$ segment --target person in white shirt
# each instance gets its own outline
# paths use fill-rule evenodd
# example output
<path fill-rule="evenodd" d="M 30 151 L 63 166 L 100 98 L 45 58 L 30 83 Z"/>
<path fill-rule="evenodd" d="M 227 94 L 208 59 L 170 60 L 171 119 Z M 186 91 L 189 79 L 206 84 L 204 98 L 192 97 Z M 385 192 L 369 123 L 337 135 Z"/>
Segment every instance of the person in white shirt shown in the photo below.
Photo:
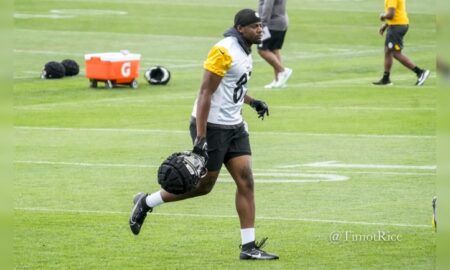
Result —
<path fill-rule="evenodd" d="M 262 36 L 262 22 L 256 11 L 249 9 L 242 9 L 235 15 L 234 26 L 225 32 L 224 38 L 212 47 L 204 64 L 204 74 L 199 93 L 194 105 L 191 117 L 190 131 L 194 146 L 192 152 L 205 158 L 208 172 L 200 181 L 195 190 L 182 194 L 173 194 L 162 189 L 149 195 L 144 193 L 138 193 L 134 199 L 135 204 L 129 221 L 132 232 L 138 235 L 147 213 L 162 203 L 182 200 L 208 194 L 213 188 L 219 175 L 223 163 L 236 183 L 237 188 L 235 201 L 241 228 L 241 244 L 240 259 L 270 260 L 279 259 L 277 255 L 268 253 L 260 249 L 267 238 L 258 243 L 255 239 L 255 213 L 254 184 L 251 161 L 251 151 L 248 132 L 242 116 L 242 104 L 247 104 L 256 110 L 258 117 L 263 118 L 269 115 L 269 108 L 265 102 L 254 99 L 248 95 L 248 84 L 252 71 L 252 63 L 251 48 L 252 44 L 260 44 Z"/>

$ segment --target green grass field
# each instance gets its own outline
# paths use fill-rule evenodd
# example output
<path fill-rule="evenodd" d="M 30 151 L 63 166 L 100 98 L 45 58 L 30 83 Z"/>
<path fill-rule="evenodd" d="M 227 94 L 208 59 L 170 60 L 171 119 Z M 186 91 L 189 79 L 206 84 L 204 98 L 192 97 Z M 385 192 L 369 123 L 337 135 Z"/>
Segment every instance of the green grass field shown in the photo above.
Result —
<path fill-rule="evenodd" d="M 213 192 L 207 196 L 159 207 L 148 218 L 140 235 L 136 237 L 129 231 L 128 220 L 133 195 L 139 191 L 157 190 L 156 171 L 161 161 L 171 153 L 192 148 L 187 126 L 193 103 L 198 91 L 202 74 L 202 63 L 209 49 L 229 26 L 236 11 L 245 7 L 256 8 L 257 0 L 202 1 L 164 0 L 15 0 L 14 65 L 14 104 L 15 120 L 13 264 L 16 269 L 433 269 L 435 265 L 435 234 L 431 224 L 431 200 L 436 192 L 436 141 L 435 12 L 434 0 L 407 1 L 411 23 L 404 52 L 419 65 L 432 70 L 432 76 L 422 88 L 414 87 L 415 75 L 395 62 L 391 78 L 396 86 L 382 88 L 372 87 L 371 82 L 380 78 L 383 70 L 383 39 L 378 34 L 378 15 L 383 9 L 383 0 L 288 0 L 290 26 L 283 51 L 285 65 L 295 70 L 288 87 L 281 90 L 266 90 L 262 87 L 272 80 L 272 69 L 254 52 L 254 67 L 249 94 L 268 103 L 271 115 L 261 122 L 251 108 L 244 108 L 244 116 L 249 125 L 252 145 L 257 205 L 257 238 L 269 237 L 266 250 L 280 255 L 280 261 L 252 262 L 238 260 L 240 239 L 239 225 L 234 206 L 235 186 L 225 169 Z M 84 74 L 84 53 L 118 51 L 123 49 L 142 54 L 141 71 L 158 64 L 165 66 L 172 72 L 172 79 L 166 87 L 149 86 L 141 74 L 139 89 L 90 89 Z M 44 64 L 52 60 L 60 61 L 70 57 L 81 63 L 82 75 L 54 81 L 38 79 Z M 384 241 L 374 238 L 380 233 L 395 237 Z"/>

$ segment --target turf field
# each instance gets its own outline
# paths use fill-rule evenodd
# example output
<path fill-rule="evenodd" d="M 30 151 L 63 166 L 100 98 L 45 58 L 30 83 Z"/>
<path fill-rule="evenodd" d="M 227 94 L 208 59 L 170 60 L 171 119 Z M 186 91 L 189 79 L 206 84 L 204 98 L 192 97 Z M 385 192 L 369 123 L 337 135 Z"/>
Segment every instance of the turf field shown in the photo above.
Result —
<path fill-rule="evenodd" d="M 256 7 L 257 0 L 229 0 L 225 1 L 179 0 L 16 0 L 15 5 L 14 64 L 15 155 L 14 160 L 14 226 L 13 261 L 15 269 L 434 269 L 435 235 L 431 225 L 431 200 L 435 193 L 436 166 L 435 109 L 436 105 L 435 52 L 435 6 L 433 0 L 407 1 L 411 22 L 404 52 L 421 66 L 432 70 L 432 76 L 421 89 L 414 86 L 416 76 L 395 62 L 391 77 L 395 86 L 379 88 L 370 85 L 382 75 L 383 39 L 378 34 L 378 15 L 383 9 L 383 0 L 288 0 L 290 27 L 282 53 L 286 65 L 295 71 L 286 89 L 266 90 L 262 87 L 272 80 L 272 69 L 254 53 L 254 66 L 249 95 L 268 102 L 271 116 L 260 122 L 252 108 L 244 108 L 244 116 L 249 125 L 253 154 L 257 207 L 257 238 L 269 237 L 265 250 L 279 254 L 280 261 L 262 262 L 238 261 L 240 239 L 239 225 L 234 206 L 235 187 L 225 169 L 212 193 L 205 197 L 161 206 L 149 216 L 139 237 L 133 236 L 127 226 L 132 197 L 138 191 L 153 191 L 157 189 L 156 170 L 161 161 L 171 153 L 192 148 L 187 127 L 192 106 L 198 91 L 202 74 L 202 63 L 210 47 L 221 38 L 221 33 L 231 25 L 235 11 L 245 7 Z M 123 49 L 142 54 L 142 71 L 153 65 L 162 64 L 172 72 L 172 79 L 166 87 L 149 86 L 141 75 L 139 89 L 89 89 L 84 73 L 84 53 L 118 51 Z M 81 64 L 82 74 L 76 77 L 53 81 L 38 79 L 43 65 L 50 60 L 60 61 L 70 57 Z"/>

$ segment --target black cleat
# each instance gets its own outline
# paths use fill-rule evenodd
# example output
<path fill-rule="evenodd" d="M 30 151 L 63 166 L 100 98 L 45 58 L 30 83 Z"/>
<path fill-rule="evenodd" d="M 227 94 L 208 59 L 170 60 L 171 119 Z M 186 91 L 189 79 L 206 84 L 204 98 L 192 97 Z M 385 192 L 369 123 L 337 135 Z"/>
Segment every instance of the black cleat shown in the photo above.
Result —
<path fill-rule="evenodd" d="M 242 246 L 240 254 L 240 259 L 243 260 L 275 260 L 280 258 L 277 255 L 268 253 L 262 250 L 261 249 L 268 238 L 263 238 L 260 243 L 258 243 L 254 241 L 246 244 Z"/>
<path fill-rule="evenodd" d="M 382 79 L 384 78 L 380 79 L 379 81 L 373 82 L 373 85 L 382 86 L 389 86 L 394 84 L 389 80 L 391 79 Z"/>
<path fill-rule="evenodd" d="M 415 85 L 418 86 L 422 86 L 425 82 L 429 76 L 430 75 L 430 71 L 428 70 L 424 70 L 418 78 Z"/>
<path fill-rule="evenodd" d="M 133 234 L 138 235 L 140 231 L 144 221 L 147 215 L 147 212 L 152 212 L 152 208 L 147 206 L 145 200 L 148 195 L 142 192 L 136 194 L 133 199 L 134 207 L 133 207 L 129 221 L 130 228 L 133 233 Z"/>

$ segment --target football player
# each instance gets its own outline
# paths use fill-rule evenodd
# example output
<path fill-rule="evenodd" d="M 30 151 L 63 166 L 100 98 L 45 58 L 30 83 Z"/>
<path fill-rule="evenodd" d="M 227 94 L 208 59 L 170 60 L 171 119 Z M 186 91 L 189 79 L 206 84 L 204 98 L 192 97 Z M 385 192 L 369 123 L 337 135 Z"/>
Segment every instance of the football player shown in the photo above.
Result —
<path fill-rule="evenodd" d="M 384 72 L 383 76 L 380 80 L 373 83 L 375 85 L 392 85 L 390 78 L 390 72 L 394 58 L 400 62 L 403 65 L 414 72 L 417 77 L 416 85 L 420 86 L 424 84 L 430 74 L 429 70 L 422 69 L 410 60 L 406 55 L 402 54 L 402 51 L 404 47 L 403 43 L 403 39 L 407 32 L 409 27 L 409 20 L 406 9 L 406 0 L 385 0 L 385 12 L 380 15 L 379 19 L 385 23 L 379 28 L 379 33 L 382 37 L 387 30 L 385 43 L 384 66 Z"/>
<path fill-rule="evenodd" d="M 251 162 L 251 151 L 248 132 L 242 116 L 242 108 L 245 103 L 254 108 L 261 119 L 269 115 L 269 108 L 265 102 L 250 97 L 247 92 L 252 70 L 252 60 L 251 49 L 252 45 L 261 43 L 263 28 L 258 13 L 250 9 L 244 9 L 235 14 L 234 25 L 224 33 L 224 38 L 212 47 L 204 63 L 204 73 L 198 96 L 193 107 L 190 126 L 190 132 L 194 144 L 193 152 L 204 157 L 207 161 L 206 165 L 208 172 L 199 182 L 195 190 L 182 194 L 172 194 L 163 189 L 149 195 L 140 192 L 134 199 L 135 204 L 129 221 L 132 232 L 137 235 L 139 233 L 147 213 L 152 211 L 155 207 L 163 203 L 178 201 L 208 194 L 213 189 L 223 164 L 229 172 L 235 182 L 237 187 L 235 203 L 240 222 L 241 242 L 240 259 L 270 260 L 279 258 L 275 255 L 266 252 L 261 249 L 267 237 L 258 243 L 255 239 L 255 214 L 254 183 Z"/>

